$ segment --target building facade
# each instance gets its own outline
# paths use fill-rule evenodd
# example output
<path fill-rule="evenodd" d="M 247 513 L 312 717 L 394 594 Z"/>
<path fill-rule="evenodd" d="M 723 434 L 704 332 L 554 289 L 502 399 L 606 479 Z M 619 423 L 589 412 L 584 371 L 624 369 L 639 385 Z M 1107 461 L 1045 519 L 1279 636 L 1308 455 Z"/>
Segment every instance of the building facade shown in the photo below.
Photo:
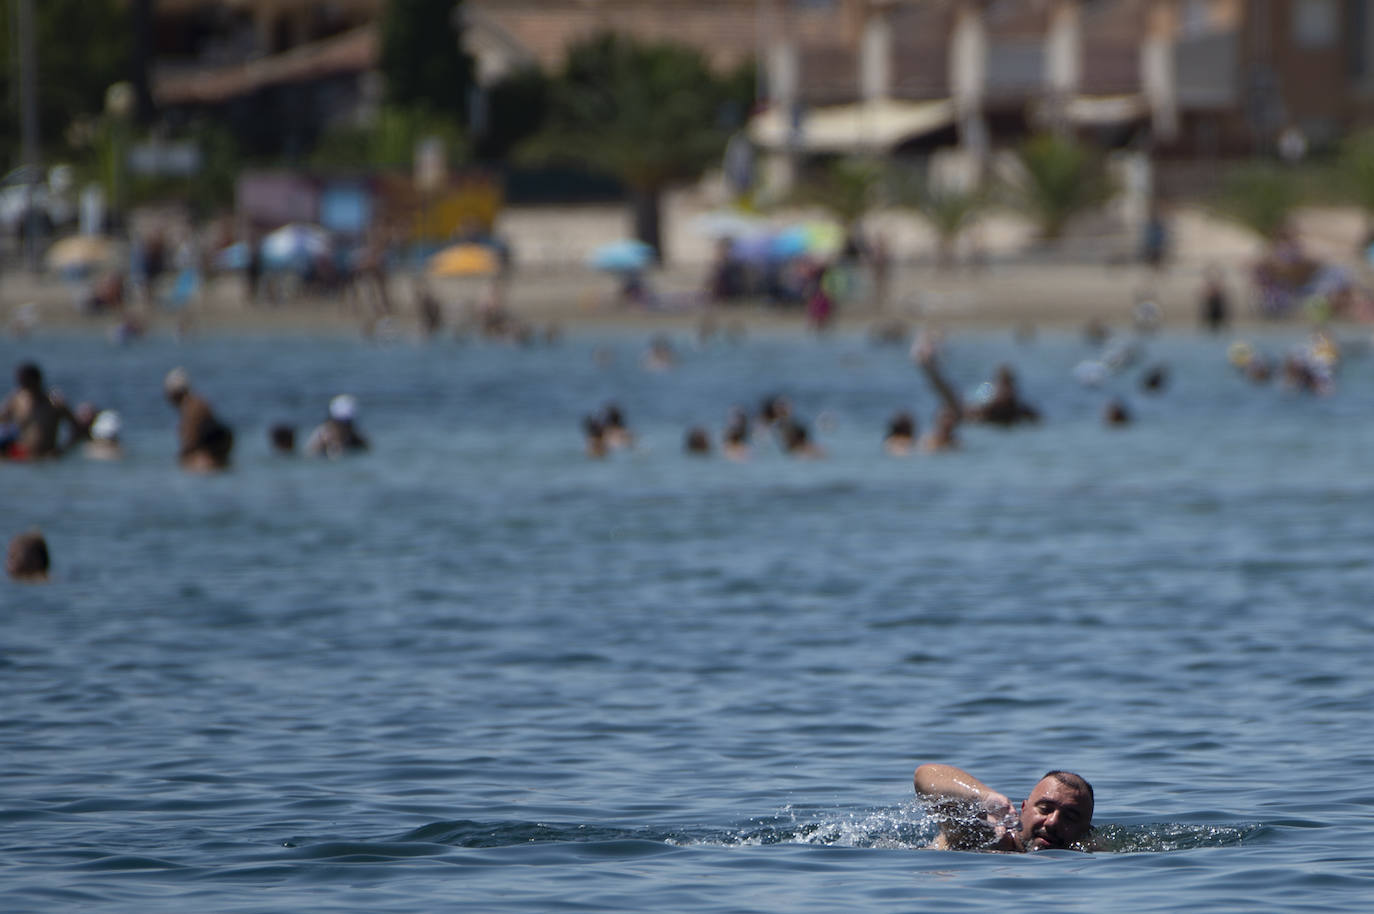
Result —
<path fill-rule="evenodd" d="M 1146 145 L 1162 155 L 1236 155 L 1273 150 L 1282 136 L 1320 148 L 1374 117 L 1374 0 L 464 0 L 460 34 L 488 84 L 525 65 L 556 71 L 570 45 L 603 30 L 694 45 L 722 69 L 752 60 L 760 73 L 758 106 L 749 131 L 757 146 L 778 152 L 890 152 L 956 145 L 977 154 L 1006 140 L 1043 128 L 1085 131 L 1104 143 Z M 213 111 L 247 132 L 274 136 L 286 147 L 306 144 L 329 122 L 366 118 L 379 99 L 377 23 L 386 0 L 159 0 L 155 5 L 153 95 L 164 112 Z"/>

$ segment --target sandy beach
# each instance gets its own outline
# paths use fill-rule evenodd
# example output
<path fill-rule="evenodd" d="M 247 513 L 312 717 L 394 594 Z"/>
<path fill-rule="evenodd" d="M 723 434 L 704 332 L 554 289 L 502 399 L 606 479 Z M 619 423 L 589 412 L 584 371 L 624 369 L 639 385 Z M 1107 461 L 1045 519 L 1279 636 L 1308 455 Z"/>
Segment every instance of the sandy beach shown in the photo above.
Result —
<path fill-rule="evenodd" d="M 1121 232 L 1081 233 L 1052 248 L 1034 245 L 1028 227 L 1011 216 L 985 219 L 970 234 L 955 266 L 941 269 L 934 263 L 934 240 L 918 221 L 904 214 L 878 213 L 869 219 L 870 230 L 883 232 L 894 252 L 888 295 L 879 301 L 861 270 L 853 295 L 836 311 L 840 330 L 894 322 L 932 322 L 943 326 L 1127 324 L 1138 301 L 1153 300 L 1166 327 L 1195 325 L 1204 273 L 1212 266 L 1223 271 L 1236 323 L 1256 320 L 1249 269 L 1262 250 L 1258 240 L 1197 208 L 1177 208 L 1171 217 L 1172 258 L 1162 270 L 1132 262 L 1133 240 Z M 514 242 L 518 259 L 505 287 L 505 303 L 513 315 L 537 327 L 607 326 L 657 328 L 691 327 L 706 319 L 752 327 L 801 328 L 805 321 L 800 308 L 780 308 L 756 301 L 710 307 L 703 296 L 711 244 L 690 232 L 691 208 L 672 209 L 665 228 L 671 262 L 650 275 L 660 305 L 651 309 L 629 308 L 617 302 L 617 279 L 585 267 L 586 252 L 619 234 L 625 214 L 617 207 L 514 210 L 503 217 L 502 233 Z M 247 303 L 241 276 L 229 274 L 209 278 L 196 298 L 182 308 L 142 307 L 133 312 L 151 330 L 189 325 L 199 331 L 361 332 L 371 309 L 347 297 L 294 296 L 280 303 Z M 79 306 L 84 288 L 46 273 L 11 267 L 0 276 L 0 318 L 10 330 L 49 327 L 100 329 L 118 323 L 118 316 L 88 317 Z M 1366 267 L 1354 257 L 1364 224 L 1357 211 L 1313 210 L 1301 213 L 1298 230 L 1311 255 L 1344 265 L 1363 281 Z M 449 329 L 471 322 L 486 279 L 431 280 Z M 419 330 L 414 271 L 402 269 L 389 274 L 393 313 L 382 329 L 400 334 Z"/>

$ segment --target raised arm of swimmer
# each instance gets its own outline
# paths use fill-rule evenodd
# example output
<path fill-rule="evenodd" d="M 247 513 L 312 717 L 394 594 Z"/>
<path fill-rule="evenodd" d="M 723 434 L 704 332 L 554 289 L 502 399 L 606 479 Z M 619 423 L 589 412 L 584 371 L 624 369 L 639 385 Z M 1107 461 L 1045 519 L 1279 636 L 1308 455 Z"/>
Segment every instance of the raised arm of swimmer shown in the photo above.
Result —
<path fill-rule="evenodd" d="M 997 842 L 996 847 L 1003 850 L 1024 851 L 1025 847 L 1020 839 L 1015 807 L 1007 796 L 991 788 L 972 775 L 954 766 L 928 763 L 920 766 L 914 771 L 914 786 L 917 794 L 936 801 L 953 801 L 981 809 L 990 825 L 994 826 Z M 938 846 L 946 850 L 950 847 L 947 837 L 943 832 Z"/>
<path fill-rule="evenodd" d="M 961 399 L 940 371 L 937 358 L 937 350 L 934 341 L 928 338 L 923 338 L 915 345 L 914 354 L 917 363 L 944 404 L 954 415 L 963 418 L 964 407 Z"/>

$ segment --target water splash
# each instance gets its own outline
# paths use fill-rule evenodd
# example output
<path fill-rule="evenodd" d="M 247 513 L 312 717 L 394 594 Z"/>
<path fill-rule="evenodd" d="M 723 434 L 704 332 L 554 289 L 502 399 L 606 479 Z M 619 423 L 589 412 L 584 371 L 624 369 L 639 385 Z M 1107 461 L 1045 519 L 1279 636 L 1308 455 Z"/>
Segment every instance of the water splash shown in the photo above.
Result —
<path fill-rule="evenodd" d="M 915 803 L 901 806 L 854 811 L 785 808 L 781 813 L 724 829 L 700 827 L 645 827 L 627 828 L 596 824 L 461 820 L 434 822 L 388 840 L 393 842 L 438 844 L 466 848 L 492 848 L 528 844 L 579 844 L 621 841 L 648 841 L 682 847 L 753 847 L 784 845 L 885 849 L 929 849 L 942 826 L 975 827 L 979 822 L 946 812 L 932 812 Z M 1102 853 L 1154 853 L 1240 845 L 1256 837 L 1264 828 L 1263 824 L 1197 825 L 1182 823 L 1155 823 L 1138 825 L 1105 824 L 1095 827 L 1090 850 Z"/>

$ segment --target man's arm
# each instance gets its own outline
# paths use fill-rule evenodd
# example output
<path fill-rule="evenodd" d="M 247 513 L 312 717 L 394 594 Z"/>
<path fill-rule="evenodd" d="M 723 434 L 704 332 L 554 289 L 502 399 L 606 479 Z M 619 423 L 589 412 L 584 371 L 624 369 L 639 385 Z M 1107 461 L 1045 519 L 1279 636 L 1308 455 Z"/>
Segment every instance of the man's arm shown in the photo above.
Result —
<path fill-rule="evenodd" d="M 914 775 L 914 786 L 918 794 L 936 799 L 959 800 L 976 804 L 989 809 L 993 806 L 999 806 L 1009 810 L 1011 805 L 1006 796 L 993 790 L 975 777 L 959 768 L 941 764 L 923 764 L 916 769 Z"/>
<path fill-rule="evenodd" d="M 965 414 L 963 403 L 941 372 L 938 365 L 936 344 L 930 337 L 922 337 L 913 348 L 913 357 L 926 376 L 937 394 L 950 410 L 962 419 Z"/>
<path fill-rule="evenodd" d="M 916 768 L 913 781 L 916 793 L 928 799 L 950 801 L 970 805 L 982 811 L 988 823 L 994 827 L 997 847 L 1004 850 L 1022 850 L 1015 808 L 1007 796 L 994 790 L 970 774 L 956 767 L 942 764 L 924 764 Z"/>

